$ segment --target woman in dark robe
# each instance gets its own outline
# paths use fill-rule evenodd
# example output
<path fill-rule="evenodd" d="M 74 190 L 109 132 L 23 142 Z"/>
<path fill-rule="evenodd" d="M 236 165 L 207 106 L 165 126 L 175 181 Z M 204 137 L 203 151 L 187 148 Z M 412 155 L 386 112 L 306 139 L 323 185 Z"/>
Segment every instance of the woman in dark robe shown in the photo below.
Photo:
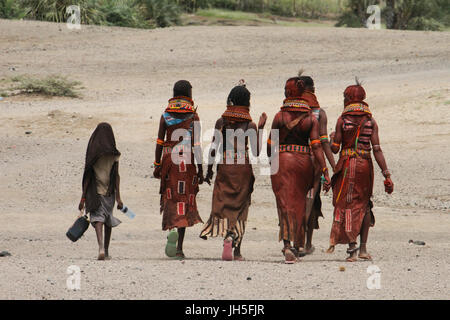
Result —
<path fill-rule="evenodd" d="M 334 153 L 341 153 L 332 179 L 334 216 L 330 238 L 330 247 L 327 252 L 332 254 L 336 244 L 349 244 L 347 252 L 349 255 L 346 260 L 350 262 L 356 261 L 359 248 L 359 259 L 371 260 L 371 256 L 367 251 L 366 245 L 368 236 L 369 228 L 375 224 L 375 220 L 372 210 L 373 205 L 371 201 L 374 175 L 371 155 L 372 151 L 385 179 L 385 191 L 389 194 L 393 192 L 393 185 L 380 144 L 378 132 L 378 126 L 369 108 L 368 104 L 364 101 L 366 94 L 364 89 L 357 80 L 357 84 L 347 87 L 344 93 L 344 109 L 336 124 L 336 131 L 330 135 L 332 144 L 331 148 Z M 360 238 L 360 248 L 356 247 L 358 235 Z"/>
<path fill-rule="evenodd" d="M 249 137 L 254 155 L 259 156 L 261 143 L 259 132 L 264 127 L 267 117 L 264 112 L 260 118 L 258 126 L 253 122 L 249 112 L 250 104 L 250 93 L 243 84 L 232 89 L 227 100 L 227 108 L 222 117 L 217 120 L 215 127 L 217 133 L 214 137 L 211 151 L 212 161 L 209 162 L 207 175 L 205 180 L 209 185 L 213 175 L 214 160 L 218 150 L 223 154 L 222 163 L 217 165 L 217 174 L 214 185 L 211 214 L 201 233 L 200 237 L 206 240 L 208 236 L 215 237 L 219 236 L 224 237 L 222 259 L 228 261 L 233 260 L 243 260 L 241 252 L 241 246 L 246 227 L 249 207 L 251 203 L 251 196 L 255 179 L 253 173 L 252 165 L 249 160 L 248 149 Z M 240 131 L 244 142 L 241 146 L 234 138 L 234 134 L 238 136 Z"/>
<path fill-rule="evenodd" d="M 119 158 L 121 154 L 116 148 L 116 143 L 112 128 L 108 123 L 100 123 L 91 136 L 87 147 L 85 165 L 82 186 L 82 197 L 78 207 L 81 212 L 85 207 L 87 213 L 90 213 L 90 222 L 94 227 L 96 232 L 99 249 L 98 260 L 110 259 L 109 252 L 109 247 L 111 236 L 112 227 L 115 227 L 122 222 L 113 216 L 113 209 L 116 200 L 118 204 L 117 209 L 122 209 L 123 205 L 120 194 Z M 103 237 L 103 226 L 105 230 L 104 240 Z"/>
<path fill-rule="evenodd" d="M 192 98 L 192 86 L 187 80 L 180 80 L 174 84 L 173 95 L 165 111 L 161 116 L 155 153 L 154 176 L 161 180 L 160 189 L 161 198 L 162 230 L 172 230 L 169 234 L 165 252 L 167 256 L 179 259 L 184 259 L 183 244 L 186 228 L 202 222 L 197 209 L 196 196 L 199 190 L 199 186 L 203 181 L 202 159 L 201 148 L 199 140 L 200 132 L 199 118 L 196 112 Z M 193 159 L 197 162 L 197 171 Z"/>
<path fill-rule="evenodd" d="M 319 124 L 306 101 L 301 97 L 305 89 L 305 83 L 298 77 L 288 79 L 285 88 L 285 99 L 280 111 L 275 116 L 272 126 L 272 130 L 279 130 L 279 139 L 272 141 L 272 131 L 268 141 L 267 152 L 271 158 L 272 172 L 271 178 L 273 191 L 275 195 L 279 219 L 279 241 L 283 240 L 284 245 L 283 252 L 285 256 L 285 263 L 294 263 L 303 239 L 303 225 L 305 221 L 306 202 L 307 194 L 313 186 L 314 172 L 312 160 L 310 154 L 311 149 L 320 166 L 326 180 L 324 187 L 325 192 L 329 189 L 329 177 L 319 137 Z"/>

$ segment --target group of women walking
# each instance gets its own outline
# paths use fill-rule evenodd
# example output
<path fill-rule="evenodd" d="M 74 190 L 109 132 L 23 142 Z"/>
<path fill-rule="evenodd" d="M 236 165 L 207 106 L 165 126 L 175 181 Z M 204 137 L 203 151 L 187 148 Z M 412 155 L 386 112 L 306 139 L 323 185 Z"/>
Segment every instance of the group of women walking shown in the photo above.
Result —
<path fill-rule="evenodd" d="M 300 75 L 287 80 L 285 87 L 285 98 L 280 110 L 273 119 L 271 134 L 266 145 L 273 170 L 271 176 L 272 188 L 275 195 L 279 221 L 279 240 L 283 242 L 284 261 L 289 264 L 297 262 L 300 257 L 313 252 L 312 237 L 314 229 L 318 229 L 318 218 L 322 215 L 321 208 L 320 189 L 327 191 L 332 187 L 334 211 L 328 252 L 332 253 L 336 244 L 348 244 L 347 261 L 355 261 L 359 259 L 372 259 L 366 248 L 369 228 L 375 224 L 371 200 L 374 174 L 371 152 L 383 172 L 386 193 L 393 193 L 393 185 L 380 145 L 377 124 L 365 100 L 366 96 L 364 89 L 359 83 L 346 88 L 344 92 L 344 109 L 336 124 L 336 129 L 328 138 L 326 113 L 320 106 L 315 95 L 314 80 L 310 77 Z M 160 205 L 162 216 L 162 230 L 169 230 L 165 252 L 167 256 L 178 259 L 184 259 L 183 244 L 186 228 L 203 222 L 198 212 L 196 198 L 201 183 L 212 183 L 216 159 L 223 159 L 217 165 L 213 191 L 211 213 L 200 233 L 201 238 L 221 236 L 223 240 L 222 260 L 244 260 L 240 250 L 245 232 L 255 179 L 249 153 L 250 148 L 254 156 L 259 156 L 263 145 L 262 134 L 267 118 L 265 112 L 261 115 L 257 125 L 250 116 L 250 94 L 243 81 L 232 89 L 228 97 L 226 110 L 216 122 L 206 175 L 203 173 L 199 118 L 192 99 L 192 86 L 187 80 L 180 80 L 174 84 L 173 95 L 160 119 L 155 153 L 154 176 L 160 180 Z M 90 213 L 92 223 L 96 231 L 99 247 L 98 259 L 110 259 L 108 251 L 112 228 L 121 222 L 112 215 L 115 199 L 119 209 L 123 206 L 120 196 L 119 158 L 120 153 L 116 148 L 111 126 L 101 122 L 93 133 L 89 142 L 83 179 L 83 191 L 79 209 Z M 245 135 L 241 146 L 235 133 L 240 132 Z M 327 158 L 333 173 L 331 179 L 326 163 Z M 336 164 L 332 153 L 339 153 L 339 159 Z M 357 247 L 358 235 L 361 240 Z M 273 131 L 279 134 L 272 136 Z"/>

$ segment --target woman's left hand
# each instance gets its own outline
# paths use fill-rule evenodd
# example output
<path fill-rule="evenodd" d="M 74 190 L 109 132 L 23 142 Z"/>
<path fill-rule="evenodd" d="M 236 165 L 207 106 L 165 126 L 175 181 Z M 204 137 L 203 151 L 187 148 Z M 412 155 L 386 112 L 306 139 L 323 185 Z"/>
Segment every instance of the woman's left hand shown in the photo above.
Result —
<path fill-rule="evenodd" d="M 120 198 L 119 200 L 118 198 L 117 203 L 117 209 L 120 210 L 123 208 L 123 203 Z"/>

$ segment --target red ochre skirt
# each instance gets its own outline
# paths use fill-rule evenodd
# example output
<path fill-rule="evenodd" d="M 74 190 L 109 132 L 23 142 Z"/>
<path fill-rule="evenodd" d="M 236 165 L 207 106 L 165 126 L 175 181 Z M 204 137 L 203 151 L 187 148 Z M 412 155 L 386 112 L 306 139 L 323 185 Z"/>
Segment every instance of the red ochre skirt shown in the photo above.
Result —
<path fill-rule="evenodd" d="M 363 220 L 366 214 L 371 214 L 371 226 L 374 226 L 375 220 L 372 211 L 372 203 L 370 199 L 372 195 L 373 187 L 373 164 L 371 158 L 355 157 L 347 157 L 345 156 L 340 158 L 336 168 L 336 172 L 332 179 L 333 195 L 334 215 L 330 238 L 330 245 L 356 243 L 360 232 Z"/>
<path fill-rule="evenodd" d="M 293 241 L 295 246 L 299 246 L 302 238 L 302 226 L 304 222 L 306 207 L 306 199 L 308 191 L 312 188 L 314 174 L 312 161 L 309 153 L 291 152 L 279 152 L 279 165 L 278 172 L 271 176 L 272 186 L 276 199 L 279 221 L 279 241 L 284 240 Z"/>

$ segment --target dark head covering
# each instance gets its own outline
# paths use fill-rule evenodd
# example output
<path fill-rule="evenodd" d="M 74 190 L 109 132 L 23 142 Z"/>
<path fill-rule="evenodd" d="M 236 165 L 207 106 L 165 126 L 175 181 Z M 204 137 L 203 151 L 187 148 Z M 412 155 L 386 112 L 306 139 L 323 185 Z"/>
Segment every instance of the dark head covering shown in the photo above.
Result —
<path fill-rule="evenodd" d="M 86 153 L 85 166 L 83 178 L 83 186 L 87 180 L 89 182 L 86 195 L 86 212 L 94 212 L 99 206 L 100 202 L 98 198 L 95 174 L 93 166 L 100 157 L 107 155 L 120 156 L 121 153 L 117 150 L 115 139 L 111 125 L 103 122 L 98 125 L 92 134 L 89 141 Z M 118 172 L 117 166 L 115 163 L 111 171 L 110 185 L 107 192 L 113 194 L 115 190 L 115 183 Z"/>
<path fill-rule="evenodd" d="M 109 155 L 120 156 L 120 152 L 116 148 L 116 144 L 114 134 L 111 125 L 105 122 L 101 122 L 96 128 L 92 134 L 89 141 L 86 153 L 86 157 L 85 168 L 92 167 L 99 158 L 104 155 Z"/>

